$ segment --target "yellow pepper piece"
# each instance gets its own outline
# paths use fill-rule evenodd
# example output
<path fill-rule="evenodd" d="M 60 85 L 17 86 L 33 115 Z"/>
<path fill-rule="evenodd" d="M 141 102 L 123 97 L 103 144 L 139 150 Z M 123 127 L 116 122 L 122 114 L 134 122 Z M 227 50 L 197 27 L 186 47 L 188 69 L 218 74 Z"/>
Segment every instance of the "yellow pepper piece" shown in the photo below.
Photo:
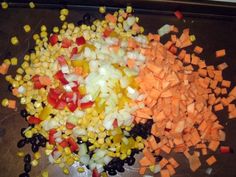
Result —
<path fill-rule="evenodd" d="M 41 120 L 44 120 L 48 119 L 52 111 L 52 110 L 51 106 L 48 106 L 44 107 L 44 108 L 40 114 L 39 117 Z"/>
<path fill-rule="evenodd" d="M 18 38 L 15 36 L 11 38 L 11 42 L 13 45 L 17 45 L 19 42 Z"/>

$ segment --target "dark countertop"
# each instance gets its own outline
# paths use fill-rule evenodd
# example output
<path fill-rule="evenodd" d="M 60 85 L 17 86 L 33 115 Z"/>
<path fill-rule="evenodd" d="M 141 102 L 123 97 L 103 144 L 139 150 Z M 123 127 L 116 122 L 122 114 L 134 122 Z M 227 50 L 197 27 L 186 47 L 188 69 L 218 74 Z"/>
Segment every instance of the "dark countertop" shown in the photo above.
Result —
<path fill-rule="evenodd" d="M 185 22 L 177 20 L 172 13 L 160 11 L 137 11 L 134 12 L 140 19 L 140 24 L 145 27 L 145 32 L 154 32 L 165 24 L 175 24 L 180 30 L 189 26 L 191 34 L 195 35 L 197 39 L 194 43 L 203 47 L 204 51 L 201 57 L 205 59 L 207 64 L 212 64 L 216 65 L 225 61 L 229 64 L 229 68 L 223 74 L 225 79 L 233 81 L 234 86 L 236 82 L 236 47 L 235 43 L 236 35 L 236 16 L 222 16 L 194 14 L 189 13 L 185 14 Z M 58 18 L 59 14 L 58 9 L 40 9 L 36 7 L 36 9 L 22 8 L 10 8 L 6 10 L 0 10 L 0 57 L 2 62 L 6 55 L 15 56 L 19 58 L 19 63 L 23 62 L 23 57 L 34 44 L 32 39 L 32 35 L 40 30 L 40 26 L 44 24 L 51 30 L 53 26 L 58 26 L 62 24 Z M 16 144 L 20 137 L 20 129 L 28 124 L 20 117 L 19 111 L 22 107 L 18 103 L 18 111 L 13 111 L 6 108 L 0 107 L 0 130 L 5 129 L 0 134 L 0 177 L 17 177 L 23 170 L 23 159 L 16 156 L 17 149 Z M 217 177 L 236 177 L 236 154 L 228 154 L 222 155 L 217 151 L 215 154 L 217 158 L 218 162 L 212 166 L 213 170 L 210 176 Z M 201 177 L 209 176 L 204 173 L 208 167 L 205 162 L 206 157 L 202 158 L 202 166 L 197 172 L 192 173 L 189 167 L 187 159 L 184 158 L 182 154 L 173 154 L 176 158 L 181 163 L 181 167 L 177 171 L 176 177 Z M 236 121 L 227 119 L 227 114 L 225 110 L 217 114 L 221 123 L 225 126 L 226 136 L 226 142 L 221 143 L 230 146 L 236 151 Z M 51 177 L 62 177 L 63 175 L 59 168 L 48 163 L 47 159 L 44 156 L 37 168 L 33 168 L 31 175 L 33 177 L 40 175 L 40 171 L 48 168 Z M 71 9 L 69 17 L 67 21 L 72 22 L 76 22 L 81 19 L 84 14 L 88 12 L 98 17 L 97 8 L 80 7 Z M 14 98 L 7 90 L 7 83 L 1 74 L 0 79 L 1 86 L 0 89 L 0 101 L 4 98 Z M 227 56 L 219 59 L 215 59 L 215 50 L 226 48 Z M 138 176 L 136 171 L 138 166 L 129 168 L 126 173 L 121 174 L 118 176 Z M 18 46 L 12 46 L 9 41 L 14 34 L 19 37 L 20 43 Z M 30 33 L 24 33 L 23 26 L 29 23 L 32 29 Z M 15 73 L 16 67 L 10 67 L 10 73 Z M 30 146 L 23 150 L 29 153 Z M 154 176 L 160 176 L 158 173 Z M 76 176 L 75 174 L 70 176 Z"/>

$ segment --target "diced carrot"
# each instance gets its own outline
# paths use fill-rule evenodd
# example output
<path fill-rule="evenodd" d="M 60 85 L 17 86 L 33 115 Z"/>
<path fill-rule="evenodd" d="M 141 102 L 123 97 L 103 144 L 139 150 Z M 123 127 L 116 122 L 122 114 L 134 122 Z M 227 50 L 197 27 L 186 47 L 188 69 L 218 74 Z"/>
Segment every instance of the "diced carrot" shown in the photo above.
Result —
<path fill-rule="evenodd" d="M 161 150 L 168 154 L 169 154 L 171 150 L 172 149 L 167 146 L 167 145 L 163 145 L 161 148 Z"/>
<path fill-rule="evenodd" d="M 235 119 L 236 117 L 236 109 L 232 110 L 229 114 L 229 119 Z"/>
<path fill-rule="evenodd" d="M 8 72 L 9 66 L 9 65 L 5 63 L 2 63 L 1 67 L 0 65 L 0 74 L 4 75 Z"/>
<path fill-rule="evenodd" d="M 225 87 L 229 88 L 231 85 L 231 81 L 225 80 L 223 80 L 221 84 L 223 86 L 221 87 Z"/>
<path fill-rule="evenodd" d="M 116 23 L 117 19 L 115 16 L 109 13 L 105 16 L 106 21 L 113 23 Z"/>
<path fill-rule="evenodd" d="M 194 155 L 193 155 L 188 158 L 189 160 L 190 168 L 193 172 L 197 170 L 201 165 L 201 163 L 198 156 Z"/>
<path fill-rule="evenodd" d="M 12 93 L 15 97 L 16 96 L 19 94 L 18 88 L 14 88 L 13 90 L 12 88 Z"/>
<path fill-rule="evenodd" d="M 195 46 L 194 51 L 194 52 L 198 54 L 202 53 L 203 49 L 203 48 L 199 46 Z"/>
<path fill-rule="evenodd" d="M 151 152 L 146 149 L 144 149 L 143 152 L 144 156 L 147 157 L 148 160 L 153 164 L 155 164 L 155 158 L 152 154 Z"/>
<path fill-rule="evenodd" d="M 220 49 L 222 50 L 217 50 L 216 52 L 216 56 L 217 58 L 225 56 L 226 52 L 225 49 Z"/>
<path fill-rule="evenodd" d="M 198 65 L 200 69 L 205 68 L 206 68 L 206 64 L 205 61 L 201 60 L 200 60 L 198 64 Z"/>
<path fill-rule="evenodd" d="M 199 69 L 198 72 L 200 76 L 205 77 L 207 76 L 207 70 L 205 69 Z"/>
<path fill-rule="evenodd" d="M 133 59 L 128 59 L 127 62 L 128 67 L 132 69 L 133 67 L 134 69 L 135 64 L 135 60 Z"/>
<path fill-rule="evenodd" d="M 186 50 L 182 49 L 179 54 L 178 57 L 179 59 L 183 60 L 184 59 L 186 54 Z"/>
<path fill-rule="evenodd" d="M 17 108 L 16 107 L 16 101 L 14 100 L 8 100 L 8 108 L 13 109 Z"/>
<path fill-rule="evenodd" d="M 160 171 L 161 177 L 170 177 L 169 171 L 165 169 Z"/>
<path fill-rule="evenodd" d="M 147 167 L 140 167 L 139 172 L 140 175 L 144 175 L 146 171 Z"/>
<path fill-rule="evenodd" d="M 212 155 L 213 156 L 209 157 L 206 161 L 209 166 L 213 165 L 216 161 L 216 158 Z"/>
<path fill-rule="evenodd" d="M 216 105 L 215 104 L 214 109 L 215 111 L 219 111 L 223 110 L 223 105 L 220 103 Z"/>
<path fill-rule="evenodd" d="M 139 162 L 141 166 L 148 166 L 152 164 L 150 160 L 145 156 L 142 158 L 141 158 Z"/>
<path fill-rule="evenodd" d="M 231 112 L 236 108 L 234 104 L 229 104 L 228 107 L 228 112 Z"/>
<path fill-rule="evenodd" d="M 46 86 L 51 84 L 51 79 L 47 76 L 41 76 L 40 75 L 39 80 L 42 85 L 46 85 Z"/>
<path fill-rule="evenodd" d="M 216 151 L 220 143 L 218 142 L 220 141 L 214 141 L 214 140 L 210 142 L 208 146 L 208 150 L 209 149 L 213 151 Z"/>
<path fill-rule="evenodd" d="M 193 54 L 191 55 L 192 61 L 191 59 L 191 64 L 195 65 L 199 65 L 198 64 L 200 60 L 200 58 Z"/>
<path fill-rule="evenodd" d="M 190 58 L 191 60 L 190 55 L 191 54 L 186 54 L 184 58 L 184 63 L 190 63 Z"/>
<path fill-rule="evenodd" d="M 172 165 L 168 164 L 166 167 L 169 172 L 170 176 L 174 175 L 176 172 Z"/>
<path fill-rule="evenodd" d="M 176 168 L 180 165 L 179 164 L 172 156 L 169 160 L 168 158 L 169 163 L 175 168 Z"/>
<path fill-rule="evenodd" d="M 161 161 L 159 163 L 161 168 L 163 168 L 168 164 L 168 160 L 167 159 L 163 157 Z"/>
<path fill-rule="evenodd" d="M 176 42 L 177 38 L 177 36 L 175 35 L 171 35 L 171 40 L 174 44 Z"/>
<path fill-rule="evenodd" d="M 227 94 L 227 89 L 226 88 L 222 88 L 221 91 L 222 96 L 223 95 Z"/>
<path fill-rule="evenodd" d="M 223 70 L 227 68 L 228 66 L 228 64 L 224 62 L 224 63 L 219 64 L 217 67 L 219 70 Z"/>
<path fill-rule="evenodd" d="M 158 147 L 158 145 L 153 135 L 151 135 L 149 139 L 149 143 L 152 150 L 156 150 Z"/>
<path fill-rule="evenodd" d="M 207 148 L 204 148 L 200 151 L 202 151 L 202 155 L 207 155 Z"/>
<path fill-rule="evenodd" d="M 173 43 L 171 41 L 167 41 L 164 45 L 166 49 L 170 49 L 170 47 L 171 47 Z"/>

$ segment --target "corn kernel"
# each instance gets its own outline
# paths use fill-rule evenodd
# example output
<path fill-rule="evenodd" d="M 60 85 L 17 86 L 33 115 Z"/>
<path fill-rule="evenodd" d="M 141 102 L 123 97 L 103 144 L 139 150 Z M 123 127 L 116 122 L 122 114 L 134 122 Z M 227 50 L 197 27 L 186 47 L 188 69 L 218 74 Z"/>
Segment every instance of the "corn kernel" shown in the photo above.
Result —
<path fill-rule="evenodd" d="M 23 74 L 24 72 L 25 71 L 21 68 L 18 68 L 16 72 L 19 74 Z"/>
<path fill-rule="evenodd" d="M 66 164 L 69 166 L 70 166 L 74 163 L 74 159 L 70 157 L 66 160 Z"/>
<path fill-rule="evenodd" d="M 35 160 L 36 158 L 37 160 L 41 158 L 41 156 L 40 152 L 38 152 L 34 153 Z"/>
<path fill-rule="evenodd" d="M 99 6 L 99 11 L 102 15 L 103 14 L 106 12 L 106 7 L 105 6 L 101 6 L 100 8 Z"/>
<path fill-rule="evenodd" d="M 121 154 L 120 159 L 122 160 L 126 159 L 127 155 L 125 154 Z"/>
<path fill-rule="evenodd" d="M 127 155 L 130 156 L 132 151 L 130 150 L 132 149 L 128 149 L 127 151 Z"/>
<path fill-rule="evenodd" d="M 10 65 L 11 63 L 12 62 L 8 59 L 4 59 L 6 60 L 2 61 L 6 64 Z"/>
<path fill-rule="evenodd" d="M 18 151 L 17 154 L 18 157 L 24 157 L 25 153 L 22 151 Z"/>
<path fill-rule="evenodd" d="M 25 63 L 24 61 L 21 66 L 24 70 L 25 69 L 29 67 L 29 63 L 25 61 Z"/>
<path fill-rule="evenodd" d="M 53 151 L 53 150 L 46 149 L 45 152 L 45 153 L 48 157 Z"/>
<path fill-rule="evenodd" d="M 22 76 L 18 74 L 15 76 L 15 80 L 18 81 L 22 80 Z"/>
<path fill-rule="evenodd" d="M 41 177 L 48 177 L 49 175 L 47 170 L 44 170 L 41 175 L 43 176 Z"/>
<path fill-rule="evenodd" d="M 69 14 L 69 10 L 64 8 L 60 10 L 60 14 L 66 16 Z"/>
<path fill-rule="evenodd" d="M 197 39 L 196 38 L 195 35 L 190 35 L 190 41 L 193 42 Z"/>
<path fill-rule="evenodd" d="M 32 138 L 33 134 L 31 130 L 29 130 L 24 133 L 27 139 L 28 138 Z"/>
<path fill-rule="evenodd" d="M 15 57 L 14 57 L 12 58 L 11 59 L 11 65 L 13 65 L 13 66 L 17 65 L 18 61 L 19 60 Z"/>
<path fill-rule="evenodd" d="M 46 31 L 47 31 L 47 27 L 44 25 L 42 25 L 40 29 L 41 29 L 41 32 Z"/>
<path fill-rule="evenodd" d="M 41 37 L 43 38 L 47 37 L 48 33 L 46 31 L 42 31 L 40 34 Z"/>
<path fill-rule="evenodd" d="M 3 107 L 7 107 L 9 103 L 8 99 L 6 98 L 4 98 L 1 103 Z"/>
<path fill-rule="evenodd" d="M 58 33 L 59 31 L 59 27 L 55 26 L 54 28 L 53 26 L 53 31 L 54 33 Z"/>
<path fill-rule="evenodd" d="M 69 147 L 66 147 L 64 150 L 66 155 L 70 155 L 71 153 L 71 151 Z"/>
<path fill-rule="evenodd" d="M 8 3 L 6 2 L 2 2 L 1 5 L 2 9 L 7 9 L 8 7 Z"/>
<path fill-rule="evenodd" d="M 38 165 L 38 160 L 35 159 L 31 161 L 31 165 L 34 167 Z"/>
<path fill-rule="evenodd" d="M 69 169 L 65 167 L 64 169 L 63 167 L 63 173 L 67 175 L 69 174 Z"/>
<path fill-rule="evenodd" d="M 36 42 L 37 39 L 39 39 L 39 34 L 35 34 L 34 33 L 33 38 Z"/>
<path fill-rule="evenodd" d="M 29 7 L 31 8 L 35 8 L 35 6 L 34 2 L 29 2 Z"/>
<path fill-rule="evenodd" d="M 24 27 L 23 27 L 25 32 L 30 32 L 31 30 L 31 29 L 30 25 L 24 25 Z"/>
<path fill-rule="evenodd" d="M 79 173 L 83 173 L 85 171 L 83 167 L 78 167 L 77 170 Z"/>
<path fill-rule="evenodd" d="M 131 6 L 127 6 L 126 8 L 126 12 L 129 13 L 131 13 L 133 9 Z"/>
<path fill-rule="evenodd" d="M 65 21 L 66 20 L 66 16 L 64 15 L 60 15 L 59 18 L 61 21 Z"/>
<path fill-rule="evenodd" d="M 11 42 L 13 45 L 17 45 L 19 42 L 18 38 L 15 36 L 11 38 Z"/>

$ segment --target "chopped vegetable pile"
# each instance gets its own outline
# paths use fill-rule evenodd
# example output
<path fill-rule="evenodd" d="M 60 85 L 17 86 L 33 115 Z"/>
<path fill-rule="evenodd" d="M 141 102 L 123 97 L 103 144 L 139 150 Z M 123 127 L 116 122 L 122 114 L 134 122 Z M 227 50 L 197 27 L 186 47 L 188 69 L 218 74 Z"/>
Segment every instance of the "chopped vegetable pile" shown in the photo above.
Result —
<path fill-rule="evenodd" d="M 229 66 L 224 62 L 216 67 L 212 65 L 208 66 L 199 56 L 203 51 L 203 47 L 197 46 L 189 53 L 186 49 L 196 40 L 194 35 L 190 35 L 190 29 L 184 29 L 182 34 L 178 36 L 178 28 L 167 24 L 160 28 L 156 34 L 143 35 L 144 28 L 138 24 L 139 18 L 132 15 L 133 8 L 129 5 L 125 10 L 121 9 L 113 13 L 106 13 L 106 7 L 100 7 L 99 12 L 104 15 L 104 19 L 91 21 L 88 13 L 79 26 L 72 23 L 64 22 L 61 29 L 54 27 L 53 33 L 49 33 L 45 25 L 41 26 L 41 33 L 32 35 L 36 45 L 32 51 L 24 56 L 24 61 L 16 71 L 16 76 L 6 75 L 6 79 L 9 83 L 9 89 L 13 95 L 19 98 L 21 104 L 25 105 L 25 109 L 20 111 L 21 116 L 28 122 L 29 126 L 21 130 L 22 139 L 17 143 L 18 148 L 22 148 L 30 142 L 34 156 L 32 160 L 30 154 L 24 155 L 24 151 L 19 151 L 17 155 L 24 158 L 24 171 L 19 177 L 28 177 L 32 166 L 37 166 L 41 157 L 39 150 L 42 147 L 50 163 L 59 165 L 65 174 L 70 174 L 69 167 L 78 161 L 92 170 L 93 177 L 112 175 L 125 171 L 124 164 L 133 165 L 135 161 L 135 154 L 142 151 L 143 157 L 139 160 L 140 168 L 139 172 L 142 176 L 148 169 L 154 173 L 160 172 L 162 177 L 168 177 L 174 175 L 179 164 L 173 157 L 168 158 L 164 155 L 173 152 L 182 152 L 189 162 L 191 171 L 195 171 L 201 166 L 200 155 L 207 155 L 209 151 L 215 151 L 220 147 L 221 154 L 232 153 L 232 149 L 227 146 L 220 146 L 220 142 L 225 140 L 225 133 L 215 113 L 228 106 L 229 119 L 236 118 L 236 107 L 232 102 L 236 99 L 236 86 L 228 93 L 229 88 L 233 88 L 230 81 L 224 79 L 221 72 Z M 0 66 L 0 73 L 5 76 L 10 66 L 18 65 L 18 58 L 6 59 Z M 1 105 L 16 110 L 16 100 L 4 98 Z M 68 9 L 61 9 L 59 19 L 65 21 L 69 13 Z M 210 167 L 217 161 L 215 156 L 211 155 L 205 160 Z M 226 49 L 216 51 L 217 58 L 226 56 Z M 159 41 L 163 35 L 170 35 L 170 40 L 163 44 Z M 9 40 L 14 45 L 21 44 L 16 35 Z M 184 18 L 180 11 L 175 11 L 175 16 L 180 20 Z M 25 32 L 31 32 L 31 27 L 27 24 L 22 27 Z M 84 169 L 81 165 L 78 169 L 78 173 L 83 173 Z M 29 2 L 30 8 L 35 8 L 35 3 Z M 43 171 L 42 176 L 48 176 L 48 171 Z M 8 5 L 2 2 L 2 8 L 6 9 Z M 210 174 L 213 168 L 208 168 L 206 173 Z"/>

